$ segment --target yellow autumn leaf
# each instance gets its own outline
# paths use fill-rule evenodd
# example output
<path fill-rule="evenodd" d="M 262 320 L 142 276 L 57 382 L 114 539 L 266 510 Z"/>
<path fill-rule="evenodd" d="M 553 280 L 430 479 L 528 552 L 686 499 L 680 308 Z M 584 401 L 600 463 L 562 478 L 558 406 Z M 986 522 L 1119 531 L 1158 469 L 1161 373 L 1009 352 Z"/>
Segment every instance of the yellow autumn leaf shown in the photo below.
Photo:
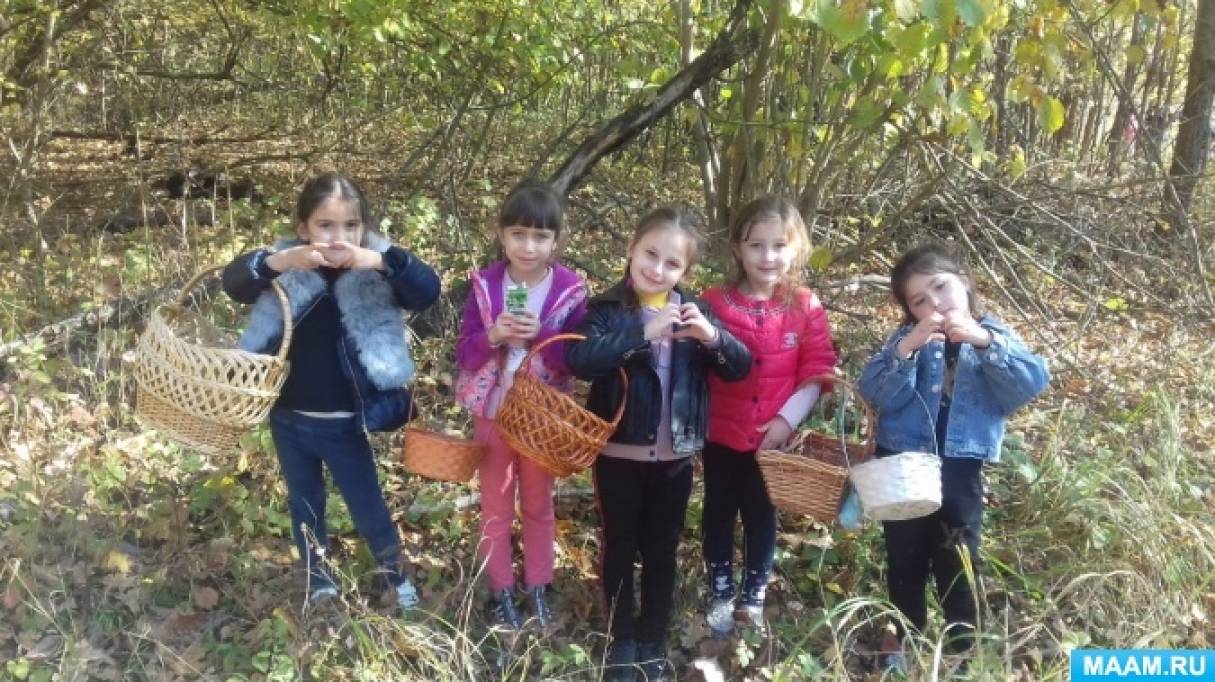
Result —
<path fill-rule="evenodd" d="M 132 561 L 130 556 L 118 550 L 111 550 L 107 555 L 103 566 L 108 569 L 125 575 L 131 573 Z"/>

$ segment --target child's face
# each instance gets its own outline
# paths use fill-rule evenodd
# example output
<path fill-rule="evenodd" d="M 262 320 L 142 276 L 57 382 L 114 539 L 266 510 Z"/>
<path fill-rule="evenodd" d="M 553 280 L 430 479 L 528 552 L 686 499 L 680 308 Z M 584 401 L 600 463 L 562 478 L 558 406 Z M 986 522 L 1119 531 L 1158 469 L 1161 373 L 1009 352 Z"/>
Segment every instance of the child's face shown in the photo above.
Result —
<path fill-rule="evenodd" d="M 332 244 L 338 241 L 343 241 L 355 245 L 361 245 L 363 233 L 363 225 L 359 208 L 356 202 L 338 197 L 330 197 L 316 206 L 307 220 L 297 225 L 297 231 L 301 239 L 311 244 Z"/>
<path fill-rule="evenodd" d="M 914 274 L 909 277 L 904 287 L 905 301 L 911 316 L 918 321 L 922 320 L 934 313 L 945 315 L 958 310 L 969 312 L 969 288 L 965 281 L 956 274 L 948 272 L 941 272 L 930 274 Z"/>
<path fill-rule="evenodd" d="M 749 232 L 741 242 L 731 244 L 732 250 L 741 263 L 746 279 L 753 289 L 760 292 L 770 292 L 790 270 L 794 256 L 794 250 L 789 242 L 784 225 L 778 219 L 768 219 L 753 225 Z"/>
<path fill-rule="evenodd" d="M 556 233 L 551 230 L 520 225 L 513 225 L 499 228 L 499 236 L 505 256 L 510 265 L 512 277 L 527 277 L 543 273 L 549 264 L 556 246 Z"/>
<path fill-rule="evenodd" d="M 629 273 L 634 290 L 639 296 L 651 296 L 668 292 L 677 284 L 688 269 L 691 240 L 685 232 L 675 227 L 665 227 L 649 231 L 634 243 L 629 252 L 630 264 Z"/>

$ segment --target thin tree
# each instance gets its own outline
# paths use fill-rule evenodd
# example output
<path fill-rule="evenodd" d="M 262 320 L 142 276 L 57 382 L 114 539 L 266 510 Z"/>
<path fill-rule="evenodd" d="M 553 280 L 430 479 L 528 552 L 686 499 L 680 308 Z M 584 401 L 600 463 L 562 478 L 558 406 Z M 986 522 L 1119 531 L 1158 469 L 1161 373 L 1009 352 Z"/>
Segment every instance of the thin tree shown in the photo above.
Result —
<path fill-rule="evenodd" d="M 1188 71 L 1187 89 L 1170 174 L 1176 197 L 1165 196 L 1164 211 L 1169 217 L 1175 233 L 1181 233 L 1187 224 L 1187 215 L 1191 205 L 1198 178 L 1205 168 L 1211 134 L 1212 103 L 1215 98 L 1215 0 L 1199 0 L 1198 14 L 1194 26 L 1193 46 Z"/>

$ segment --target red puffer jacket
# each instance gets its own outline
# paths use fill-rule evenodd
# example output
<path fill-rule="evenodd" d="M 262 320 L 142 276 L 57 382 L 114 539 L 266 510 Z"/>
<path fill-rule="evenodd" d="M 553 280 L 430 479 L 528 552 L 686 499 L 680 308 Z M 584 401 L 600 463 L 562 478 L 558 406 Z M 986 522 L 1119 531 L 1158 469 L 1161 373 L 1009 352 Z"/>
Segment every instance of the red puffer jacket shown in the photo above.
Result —
<path fill-rule="evenodd" d="M 812 377 L 831 373 L 837 361 L 825 311 L 816 295 L 808 289 L 798 288 L 788 305 L 780 292 L 769 300 L 757 300 L 746 297 L 733 286 L 720 286 L 707 290 L 702 296 L 725 328 L 746 345 L 753 357 L 751 371 L 743 381 L 727 383 L 714 376 L 709 377 L 710 398 L 708 440 L 742 452 L 756 450 L 763 436 L 756 430 L 773 418 L 791 395 Z M 823 393 L 830 390 L 830 385 L 823 385 Z"/>

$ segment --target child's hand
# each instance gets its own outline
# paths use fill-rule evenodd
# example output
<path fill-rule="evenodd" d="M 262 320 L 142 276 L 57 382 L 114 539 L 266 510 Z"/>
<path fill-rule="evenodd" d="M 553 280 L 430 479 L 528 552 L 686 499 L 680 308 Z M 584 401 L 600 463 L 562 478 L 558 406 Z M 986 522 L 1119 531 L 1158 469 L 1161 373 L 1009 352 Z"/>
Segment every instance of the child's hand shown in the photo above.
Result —
<path fill-rule="evenodd" d="M 497 346 L 513 338 L 514 333 L 515 316 L 508 312 L 504 311 L 498 316 L 493 325 L 488 331 L 489 340 L 491 345 Z"/>
<path fill-rule="evenodd" d="M 935 312 L 919 321 L 915 326 L 897 345 L 896 351 L 901 358 L 909 358 L 913 353 L 932 341 L 944 341 L 946 337 L 944 333 L 945 317 Z"/>
<path fill-rule="evenodd" d="M 647 341 L 656 341 L 673 336 L 673 326 L 682 322 L 680 307 L 673 303 L 669 303 L 658 311 L 654 317 L 644 326 L 644 336 Z"/>
<path fill-rule="evenodd" d="M 758 449 L 763 450 L 784 450 L 787 446 L 793 433 L 793 429 L 783 417 L 779 415 L 760 427 L 756 430 L 764 434 Z"/>
<path fill-rule="evenodd" d="M 539 332 L 540 328 L 538 317 L 533 313 L 529 311 L 528 312 L 513 314 L 513 340 L 521 342 L 526 342 L 536 338 Z"/>
<path fill-rule="evenodd" d="M 680 330 L 672 334 L 672 338 L 691 338 L 704 343 L 710 343 L 717 337 L 717 331 L 703 315 L 697 305 L 693 303 L 686 303 L 679 307 L 680 316 L 678 323 L 683 326 Z"/>
<path fill-rule="evenodd" d="M 333 263 L 333 267 L 348 269 L 380 270 L 383 266 L 382 254 L 345 241 L 336 241 L 329 245 L 323 251 L 328 261 Z"/>
<path fill-rule="evenodd" d="M 949 341 L 957 343 L 968 343 L 977 348 L 986 348 L 992 343 L 992 335 L 990 331 L 980 326 L 966 310 L 955 310 L 949 314 L 944 323 L 943 330 Z"/>
<path fill-rule="evenodd" d="M 284 272 L 291 269 L 306 270 L 312 270 L 318 267 L 336 267 L 326 256 L 328 244 L 315 243 L 317 244 L 302 244 L 276 252 L 267 257 L 265 263 L 272 269 L 279 272 Z"/>

